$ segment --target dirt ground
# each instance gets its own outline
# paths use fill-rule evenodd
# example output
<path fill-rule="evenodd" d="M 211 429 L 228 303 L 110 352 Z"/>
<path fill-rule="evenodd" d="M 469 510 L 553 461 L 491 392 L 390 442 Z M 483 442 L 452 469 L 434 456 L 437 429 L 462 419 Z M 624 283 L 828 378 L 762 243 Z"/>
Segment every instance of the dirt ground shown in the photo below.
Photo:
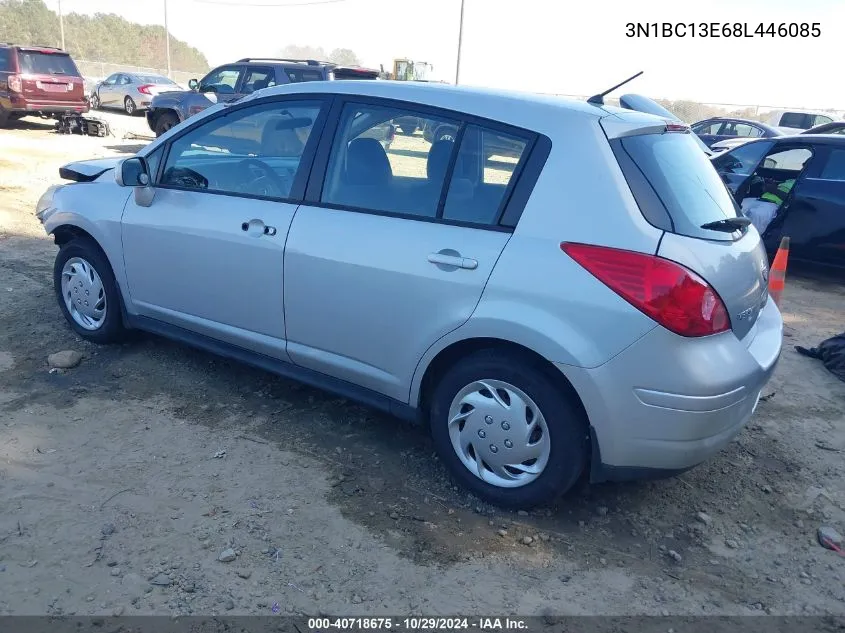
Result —
<path fill-rule="evenodd" d="M 71 160 L 137 151 L 137 141 L 58 136 L 34 119 L 0 136 L 0 614 L 429 614 L 845 614 L 844 559 L 816 544 L 816 528 L 824 524 L 845 532 L 845 387 L 817 361 L 798 356 L 793 345 L 812 346 L 844 329 L 845 286 L 834 280 L 814 280 L 790 270 L 785 296 L 786 337 L 782 361 L 750 426 L 716 458 L 678 478 L 655 482 L 580 487 L 553 506 L 529 513 L 506 513 L 478 502 L 455 487 L 437 460 L 424 430 L 295 383 L 146 334 L 120 346 L 98 347 L 78 339 L 62 319 L 52 289 L 51 270 L 56 249 L 33 216 L 34 203 L 47 185 L 58 181 L 58 165 Z M 49 372 L 47 355 L 70 348 L 85 356 L 75 369 Z M 112 116 L 121 127 L 144 131 L 143 120 Z M 227 548 L 235 551 L 231 563 L 218 560 Z"/>

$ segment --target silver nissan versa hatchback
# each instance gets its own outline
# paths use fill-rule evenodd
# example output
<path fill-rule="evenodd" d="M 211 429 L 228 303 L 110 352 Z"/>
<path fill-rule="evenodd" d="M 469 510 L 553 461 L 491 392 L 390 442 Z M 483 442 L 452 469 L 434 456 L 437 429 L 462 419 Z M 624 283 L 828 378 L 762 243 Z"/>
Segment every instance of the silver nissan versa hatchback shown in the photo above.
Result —
<path fill-rule="evenodd" d="M 171 129 L 132 158 L 71 163 L 60 172 L 70 183 L 48 189 L 37 205 L 38 217 L 59 246 L 54 277 L 59 306 L 73 330 L 90 341 L 110 343 L 132 327 L 177 339 L 429 425 L 436 449 L 456 480 L 479 497 L 504 507 L 526 507 L 550 501 L 587 473 L 592 482 L 675 474 L 708 459 L 746 425 L 780 356 L 782 317 L 767 291 L 767 259 L 758 234 L 747 221 L 686 127 L 651 115 L 564 99 L 406 82 L 344 82 L 295 84 L 261 90 L 234 103 L 217 105 Z M 387 151 L 373 130 L 411 116 L 436 133 L 397 137 Z"/>

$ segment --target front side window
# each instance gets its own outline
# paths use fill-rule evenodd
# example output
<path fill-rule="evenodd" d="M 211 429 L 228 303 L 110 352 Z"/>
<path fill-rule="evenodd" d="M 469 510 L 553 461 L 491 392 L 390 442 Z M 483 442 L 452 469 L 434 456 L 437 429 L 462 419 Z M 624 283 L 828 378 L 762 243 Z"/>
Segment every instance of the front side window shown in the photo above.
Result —
<path fill-rule="evenodd" d="M 763 163 L 763 168 L 783 170 L 799 172 L 803 169 L 806 163 L 812 156 L 811 150 L 804 148 L 793 148 L 772 153 L 767 156 Z"/>
<path fill-rule="evenodd" d="M 813 124 L 815 126 L 821 125 L 833 122 L 833 118 L 823 115 L 816 115 L 815 120 Z"/>
<path fill-rule="evenodd" d="M 509 186 L 527 146 L 527 139 L 469 124 L 465 130 L 453 171 L 442 217 L 446 219 L 489 225 L 495 223 Z"/>
<path fill-rule="evenodd" d="M 828 157 L 827 162 L 819 178 L 840 181 L 845 181 L 845 149 L 832 149 Z"/>
<path fill-rule="evenodd" d="M 240 67 L 235 66 L 233 67 L 223 67 L 215 70 L 210 73 L 201 81 L 200 88 L 200 92 L 214 92 L 222 94 L 233 94 L 243 71 Z"/>
<path fill-rule="evenodd" d="M 238 110 L 216 117 L 183 135 L 172 142 L 160 183 L 165 186 L 216 193 L 238 194 L 283 199 L 288 199 L 313 127 L 321 108 L 321 102 L 296 101 L 258 105 Z"/>
<path fill-rule="evenodd" d="M 717 157 L 713 161 L 714 166 L 719 172 L 743 175 L 750 175 L 765 153 L 771 146 L 770 142 L 748 142 L 729 152 Z"/>
<path fill-rule="evenodd" d="M 104 84 L 105 85 L 114 85 L 116 84 L 119 77 L 119 74 L 114 74 L 110 76 L 103 82 Z"/>
<path fill-rule="evenodd" d="M 326 203 L 369 210 L 429 217 L 435 217 L 454 148 L 454 141 L 459 125 L 457 121 L 436 117 L 428 117 L 410 110 L 388 107 L 348 104 L 343 111 L 328 164 L 321 200 Z M 421 136 L 395 136 L 395 127 L 390 121 L 404 118 L 416 118 L 428 133 Z"/>
<path fill-rule="evenodd" d="M 692 126 L 692 130 L 697 134 L 706 135 L 718 135 L 720 129 L 722 125 L 722 122 L 704 122 Z"/>

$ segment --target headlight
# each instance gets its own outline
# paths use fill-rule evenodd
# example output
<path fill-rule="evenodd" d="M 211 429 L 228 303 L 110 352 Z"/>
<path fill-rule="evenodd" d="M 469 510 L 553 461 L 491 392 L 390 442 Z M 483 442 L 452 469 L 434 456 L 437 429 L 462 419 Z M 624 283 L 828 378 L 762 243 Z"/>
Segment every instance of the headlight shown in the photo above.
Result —
<path fill-rule="evenodd" d="M 41 219 L 44 212 L 52 206 L 53 199 L 55 192 L 63 185 L 52 185 L 42 194 L 37 203 L 35 213 L 38 218 Z"/>

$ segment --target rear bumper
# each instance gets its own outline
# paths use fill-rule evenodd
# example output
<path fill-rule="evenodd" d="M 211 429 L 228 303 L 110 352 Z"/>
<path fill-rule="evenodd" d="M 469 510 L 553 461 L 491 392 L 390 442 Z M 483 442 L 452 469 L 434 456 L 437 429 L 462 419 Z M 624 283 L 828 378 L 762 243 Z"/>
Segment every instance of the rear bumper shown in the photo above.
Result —
<path fill-rule="evenodd" d="M 18 97 L 6 100 L 2 104 L 4 108 L 12 112 L 35 113 L 55 114 L 70 113 L 85 113 L 89 111 L 89 106 L 87 102 L 81 101 L 30 100 Z"/>
<path fill-rule="evenodd" d="M 761 312 L 755 327 L 740 341 L 732 332 L 689 340 L 657 327 L 606 364 L 590 370 L 558 365 L 581 396 L 591 424 L 594 450 L 591 479 L 595 481 L 629 479 L 677 474 L 715 455 L 742 430 L 755 410 L 762 390 L 774 371 L 780 354 L 782 342 L 782 319 L 777 307 L 771 299 Z"/>

